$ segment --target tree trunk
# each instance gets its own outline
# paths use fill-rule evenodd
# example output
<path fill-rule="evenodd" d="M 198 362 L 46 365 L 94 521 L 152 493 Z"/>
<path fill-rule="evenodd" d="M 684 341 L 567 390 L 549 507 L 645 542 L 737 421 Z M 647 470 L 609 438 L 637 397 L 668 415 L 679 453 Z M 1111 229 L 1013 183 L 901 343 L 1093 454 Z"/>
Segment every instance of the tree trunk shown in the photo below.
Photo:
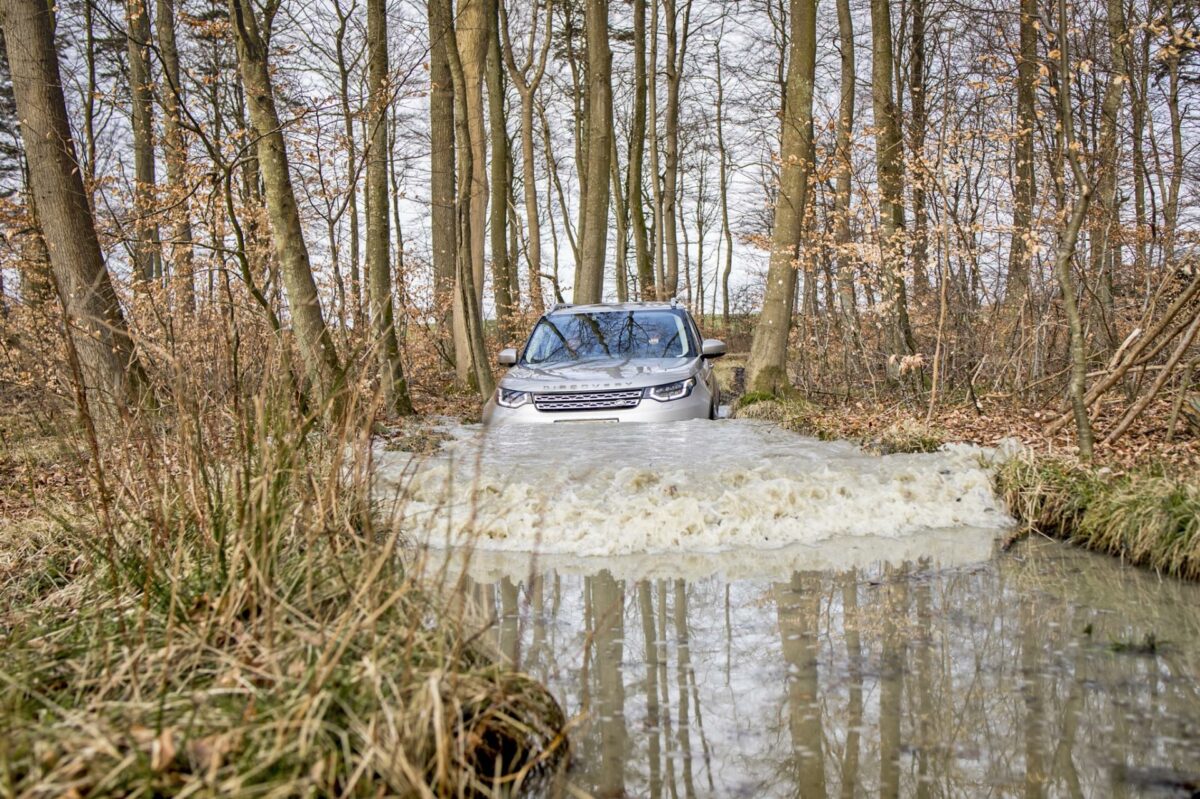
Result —
<path fill-rule="evenodd" d="M 324 318 L 312 271 L 290 174 L 285 142 L 271 84 L 268 60 L 268 43 L 273 6 L 269 9 L 261 28 L 250 0 L 229 0 L 230 21 L 237 47 L 240 74 L 244 85 L 252 132 L 257 144 L 256 149 L 271 230 L 273 249 L 287 294 L 292 323 L 309 378 L 318 385 L 324 399 L 333 400 L 341 372 L 340 363 Z"/>
<path fill-rule="evenodd" d="M 750 356 L 747 364 L 746 385 L 749 390 L 778 394 L 792 390 L 786 368 L 788 339 L 794 302 L 804 220 L 813 165 L 813 122 L 812 109 L 815 73 L 816 36 L 816 0 L 791 0 L 791 39 L 787 79 L 786 110 L 783 120 L 780 187 L 775 209 L 771 251 L 762 313 L 755 327 Z"/>
<path fill-rule="evenodd" d="M 438 316 L 438 333 L 450 359 L 455 361 L 454 338 L 450 333 L 450 311 L 453 301 L 457 248 L 457 231 L 455 185 L 455 147 L 454 92 L 448 57 L 448 44 L 444 31 L 452 19 L 450 0 L 428 0 L 427 10 L 431 44 L 430 51 L 430 147 L 431 240 L 433 275 L 434 302 Z"/>
<path fill-rule="evenodd" d="M 1127 32 L 1125 24 L 1123 0 L 1107 0 L 1107 24 L 1111 62 L 1110 76 L 1102 99 L 1095 191 L 1096 199 L 1090 251 L 1090 275 L 1095 282 L 1098 301 L 1093 305 L 1095 326 L 1100 330 L 1104 356 L 1109 353 L 1119 344 L 1114 327 L 1114 315 L 1112 285 L 1120 254 L 1118 234 L 1120 225 L 1118 201 L 1118 123 L 1128 81 L 1125 54 Z"/>
<path fill-rule="evenodd" d="M 475 388 L 483 398 L 488 398 L 494 390 L 494 382 L 487 360 L 484 340 L 482 313 L 475 278 L 475 255 L 472 243 L 476 235 L 472 228 L 475 215 L 471 187 L 475 174 L 473 158 L 480 146 L 471 140 L 475 134 L 470 123 L 468 106 L 471 89 L 465 73 L 461 52 L 479 49 L 460 46 L 450 15 L 442 17 L 442 34 L 445 40 L 455 99 L 454 115 L 457 150 L 458 178 L 456 211 L 458 228 L 455 282 L 456 338 L 461 324 L 463 336 L 457 347 L 456 367 L 462 382 Z M 486 39 L 482 39 L 485 51 L 477 55 L 482 59 L 486 51 Z M 468 36 L 468 41 L 475 37 L 476 31 Z M 460 23 L 464 20 L 460 10 Z"/>
<path fill-rule="evenodd" d="M 350 14 L 342 11 L 340 0 L 335 0 L 334 7 L 339 23 L 335 36 L 335 54 L 338 68 L 340 100 L 346 144 L 346 168 L 348 177 L 347 218 L 349 238 L 349 265 L 354 324 L 357 331 L 362 332 L 365 328 L 366 317 L 362 283 L 360 277 L 360 236 L 358 198 L 359 170 L 357 139 L 354 127 L 355 116 L 350 105 L 350 68 L 346 60 L 345 44 Z"/>
<path fill-rule="evenodd" d="M 530 299 L 533 311 L 539 314 L 545 310 L 541 284 L 541 231 L 535 170 L 534 137 L 534 113 L 535 95 L 543 77 L 553 30 L 553 0 L 548 0 L 545 13 L 547 28 L 534 66 L 534 45 L 536 38 L 538 16 L 534 15 L 525 59 L 521 67 L 516 64 L 509 35 L 508 19 L 504 0 L 499 0 L 500 26 L 504 55 L 511 79 L 521 99 L 521 137 L 523 194 L 528 232 L 527 251 Z M 533 75 L 528 75 L 532 67 Z"/>
<path fill-rule="evenodd" d="M 491 178 L 490 236 L 494 296 L 501 346 L 509 346 L 513 337 L 513 312 L 518 298 L 513 294 L 507 247 L 508 198 L 511 192 L 508 167 L 511 156 L 506 125 L 504 67 L 501 56 L 498 17 L 498 0 L 489 0 L 488 18 L 489 24 L 487 62 L 488 118 L 492 151 L 490 166 Z"/>
<path fill-rule="evenodd" d="M 1069 159 L 1078 195 L 1059 243 L 1055 260 L 1055 272 L 1060 288 L 1069 330 L 1070 370 L 1069 392 L 1077 430 L 1077 441 L 1082 459 L 1086 461 L 1092 458 L 1093 436 L 1085 402 L 1087 363 L 1081 317 L 1076 299 L 1071 267 L 1080 229 L 1087 214 L 1092 188 L 1085 175 L 1075 143 L 1072 113 L 1069 45 L 1065 0 L 1057 0 L 1058 19 L 1059 87 L 1058 118 L 1063 144 L 1058 157 Z"/>
<path fill-rule="evenodd" d="M 587 56 L 586 183 L 581 200 L 580 258 L 577 265 L 573 298 L 575 303 L 593 303 L 602 301 L 610 198 L 610 161 L 613 147 L 611 67 L 612 57 L 608 39 L 608 0 L 590 0 L 586 6 L 585 27 Z"/>
<path fill-rule="evenodd" d="M 647 97 L 650 140 L 649 162 L 651 175 L 652 218 L 654 238 L 652 263 L 654 280 L 654 294 L 649 299 L 665 299 L 664 248 L 663 191 L 660 167 L 660 144 L 658 130 L 658 33 L 659 21 L 658 0 L 652 0 L 649 54 L 649 85 Z"/>
<path fill-rule="evenodd" d="M 391 89 L 389 84 L 388 31 L 385 0 L 367 0 L 367 35 L 369 66 L 368 89 L 370 99 L 368 123 L 370 132 L 367 167 L 367 190 L 369 213 L 367 220 L 367 269 L 370 281 L 371 314 L 380 367 L 380 377 L 386 403 L 390 410 L 401 415 L 411 414 L 413 410 L 403 369 L 396 332 L 391 274 L 388 168 L 389 155 L 387 113 L 391 100 Z"/>
<path fill-rule="evenodd" d="M 3 0 L 0 10 L 9 59 L 12 86 L 29 172 L 29 179 L 67 329 L 79 357 L 86 396 L 94 412 L 111 420 L 119 409 L 149 402 L 148 385 L 104 261 L 71 135 L 54 41 L 50 8 L 40 0 Z"/>
<path fill-rule="evenodd" d="M 910 0 L 911 18 L 909 89 L 911 108 L 910 147 L 912 162 L 911 194 L 913 207 L 912 264 L 914 291 L 918 299 L 929 294 L 930 285 L 927 269 L 928 228 L 926 204 L 926 185 L 928 178 L 924 156 L 927 122 L 926 98 L 925 23 L 925 0 Z"/>
<path fill-rule="evenodd" d="M 178 293 L 175 301 L 186 313 L 195 309 L 192 240 L 192 231 L 190 217 L 189 189 L 187 185 L 187 147 L 184 139 L 182 113 L 183 91 L 175 29 L 174 0 L 156 0 L 156 25 L 159 50 L 163 65 L 164 85 L 162 91 L 164 142 L 171 208 L 174 219 L 171 247 L 172 259 L 172 282 Z"/>
<path fill-rule="evenodd" d="M 645 0 L 633 0 L 633 22 L 634 92 L 632 100 L 632 111 L 625 192 L 626 211 L 629 216 L 640 299 L 645 300 L 654 298 L 654 276 L 649 247 L 643 199 L 643 169 L 647 119 L 647 96 L 645 8 Z"/>
<path fill-rule="evenodd" d="M 482 336 L 482 312 L 488 196 L 488 186 L 486 142 L 487 130 L 483 87 L 488 41 L 490 0 L 460 0 L 455 12 L 455 41 L 459 52 L 450 55 L 452 67 L 457 55 L 462 82 L 455 84 L 455 111 L 467 114 L 463 121 L 470 134 L 470 161 L 463 161 L 463 147 L 458 147 L 459 192 L 457 205 L 469 208 L 469 224 L 465 225 L 459 220 L 459 234 L 470 233 L 470 239 L 458 241 L 460 253 L 465 247 L 469 257 L 472 292 L 464 294 L 461 288 L 455 290 L 454 321 L 455 350 L 457 354 L 473 347 L 470 316 L 479 316 Z M 458 357 L 456 361 L 457 380 L 463 385 L 477 385 L 476 367 Z M 463 297 L 473 297 L 472 307 L 463 307 Z M 464 128 L 455 117 L 456 132 L 460 137 Z M 470 166 L 464 183 L 462 174 L 468 162 Z M 457 279 L 461 281 L 461 272 L 456 272 Z"/>
<path fill-rule="evenodd" d="M 730 294 L 729 283 L 732 271 L 733 257 L 733 237 L 730 223 L 728 202 L 729 180 L 729 155 L 724 136 L 724 96 L 720 40 L 716 46 L 716 71 L 717 89 L 715 115 L 719 165 L 720 199 L 722 222 L 722 230 L 725 246 L 725 261 L 721 279 L 722 311 L 723 322 L 727 333 L 730 322 Z"/>
<path fill-rule="evenodd" d="M 844 328 L 848 333 L 848 343 L 857 346 L 859 339 L 859 327 L 855 289 L 857 262 L 854 253 L 850 220 L 853 171 L 852 138 L 853 134 L 856 76 L 853 20 L 848 0 L 837 0 L 837 12 L 840 48 L 840 95 L 835 150 L 836 173 L 834 207 L 835 243 L 837 258 L 837 278 L 839 302 Z"/>
<path fill-rule="evenodd" d="M 1034 134 L 1037 121 L 1035 113 L 1035 92 L 1038 70 L 1037 35 L 1038 11 L 1037 0 L 1021 0 L 1020 19 L 1020 49 L 1017 64 L 1016 101 L 1017 113 L 1014 152 L 1013 229 L 1010 245 L 1006 283 L 1005 302 L 1012 307 L 1019 307 L 1029 289 L 1032 270 L 1033 239 L 1034 235 L 1032 214 L 1036 198 L 1034 162 Z"/>
<path fill-rule="evenodd" d="M 150 20 L 145 0 L 127 0 L 126 11 L 132 134 L 135 174 L 134 198 L 133 253 L 135 272 L 143 281 L 149 282 L 161 277 L 161 261 L 158 249 L 158 231 L 153 219 L 156 208 L 155 189 L 156 185 L 153 137 L 152 82 L 149 66 Z"/>
<path fill-rule="evenodd" d="M 665 275 L 665 295 L 673 297 L 678 294 L 679 269 L 677 236 L 679 223 L 676 207 L 678 184 L 680 86 L 683 56 L 685 54 L 691 4 L 688 0 L 685 11 L 682 45 L 677 47 L 678 33 L 678 13 L 675 0 L 664 0 L 665 26 L 666 37 L 665 72 L 667 95 L 664 116 L 664 167 L 662 195 L 663 199 L 663 242 L 666 256 Z"/>
<path fill-rule="evenodd" d="M 903 152 L 898 115 L 892 92 L 892 30 L 889 0 L 871 0 L 872 38 L 872 91 L 874 122 L 876 130 L 876 151 L 879 197 L 881 272 L 884 283 L 888 288 L 895 321 L 893 351 L 915 354 L 917 350 L 908 315 L 905 278 L 903 189 L 904 185 Z"/>

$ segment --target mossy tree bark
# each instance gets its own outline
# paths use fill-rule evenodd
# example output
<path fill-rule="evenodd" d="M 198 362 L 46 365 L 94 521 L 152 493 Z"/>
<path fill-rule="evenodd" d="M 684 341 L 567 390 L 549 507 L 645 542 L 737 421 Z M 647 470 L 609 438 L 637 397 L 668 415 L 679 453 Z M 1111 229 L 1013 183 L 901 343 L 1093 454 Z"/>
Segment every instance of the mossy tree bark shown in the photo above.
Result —
<path fill-rule="evenodd" d="M 341 366 L 322 312 L 290 174 L 286 147 L 271 85 L 268 49 L 271 25 L 279 4 L 274 0 L 266 5 L 261 25 L 251 0 L 229 0 L 229 16 L 234 35 L 251 128 L 257 143 L 256 150 L 271 230 L 273 253 L 281 271 L 292 322 L 309 378 L 317 385 L 323 398 L 333 401 L 341 376 Z"/>
<path fill-rule="evenodd" d="M 99 416 L 113 418 L 118 410 L 150 402 L 149 388 L 101 252 L 70 129 L 53 35 L 52 11 L 43 0 L 4 0 L 0 5 L 0 22 L 3 26 L 15 100 L 29 172 L 29 181 L 56 288 L 64 312 L 66 327 L 78 356 L 84 383 L 83 389 L 92 408 Z"/>
<path fill-rule="evenodd" d="M 772 243 L 762 312 L 754 331 L 746 378 L 747 390 L 777 394 L 790 392 L 791 386 L 786 367 L 787 350 L 806 209 L 813 166 L 813 121 L 812 110 L 815 70 L 816 38 L 816 0 L 791 0 L 791 38 L 783 128 L 781 177 L 772 233 Z"/>

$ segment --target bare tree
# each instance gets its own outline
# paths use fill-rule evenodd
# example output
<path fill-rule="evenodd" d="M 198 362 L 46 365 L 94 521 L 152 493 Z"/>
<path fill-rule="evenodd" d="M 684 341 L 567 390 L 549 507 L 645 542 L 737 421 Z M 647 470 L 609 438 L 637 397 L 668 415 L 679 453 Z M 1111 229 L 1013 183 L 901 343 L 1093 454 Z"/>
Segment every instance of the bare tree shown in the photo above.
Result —
<path fill-rule="evenodd" d="M 367 158 L 367 269 L 369 276 L 372 325 L 377 341 L 381 380 L 387 406 L 394 412 L 403 415 L 411 414 L 413 409 L 400 356 L 395 320 L 391 273 L 388 169 L 389 153 L 387 112 L 391 101 L 391 89 L 389 81 L 388 31 L 385 0 L 367 0 L 367 37 L 369 53 L 369 92 L 370 100 L 368 122 L 370 133 Z"/>
<path fill-rule="evenodd" d="M 917 349 L 908 314 L 904 256 L 904 212 L 903 203 L 904 183 L 903 150 L 898 113 L 893 95 L 893 57 L 890 0 L 871 0 L 872 38 L 872 90 L 879 197 L 881 267 L 884 283 L 888 286 L 894 319 L 895 340 L 892 345 L 894 352 L 916 353 Z"/>
<path fill-rule="evenodd" d="M 131 118 L 135 171 L 134 200 L 133 249 L 135 270 L 141 279 L 148 282 L 161 277 L 161 256 L 158 246 L 158 230 L 153 218 L 156 210 L 156 190 L 155 160 L 153 140 L 152 81 L 149 62 L 150 20 L 145 0 L 126 0 L 126 10 L 128 67 L 131 99 Z"/>
<path fill-rule="evenodd" d="M 791 324 L 805 216 L 813 167 L 813 99 L 816 53 L 816 0 L 791 0 L 791 38 L 787 79 L 786 113 L 783 120 L 783 142 L 780 183 L 772 231 L 771 252 L 762 312 L 755 327 L 750 356 L 746 368 L 747 387 L 751 390 L 777 394 L 791 392 L 791 383 L 787 373 L 787 345 Z"/>
<path fill-rule="evenodd" d="M 146 378 L 130 338 L 126 322 L 104 261 L 92 214 L 83 185 L 68 118 L 53 35 L 52 12 L 42 0 L 4 0 L 0 7 L 14 95 L 28 167 L 30 184 L 57 291 L 64 312 L 66 329 L 78 358 L 84 382 L 82 388 L 93 408 L 111 419 L 118 409 L 142 405 L 150 399 Z"/>
<path fill-rule="evenodd" d="M 610 198 L 610 161 L 613 149 L 611 65 L 612 56 L 608 40 L 608 0 L 592 0 L 586 6 L 585 26 L 587 57 L 586 172 L 586 181 L 581 203 L 580 255 L 575 274 L 574 299 L 576 303 L 600 302 L 602 298 Z"/>
<path fill-rule="evenodd" d="M 195 307 L 192 242 L 192 232 L 187 174 L 187 146 L 184 138 L 182 110 L 183 94 L 178 48 L 176 42 L 174 0 L 156 0 L 156 14 L 155 25 L 164 78 L 162 92 L 164 139 L 168 182 L 173 217 L 171 249 L 172 255 L 172 282 L 176 289 L 178 306 L 186 312 Z"/>
<path fill-rule="evenodd" d="M 427 6 L 430 37 L 430 117 L 429 128 L 430 150 L 431 239 L 435 307 L 439 314 L 440 342 L 454 361 L 454 337 L 445 334 L 449 329 L 449 310 L 452 304 L 457 256 L 457 233 L 455 183 L 455 146 L 454 93 L 447 49 L 448 45 L 444 32 L 452 19 L 450 0 L 428 0 Z"/>
<path fill-rule="evenodd" d="M 229 0 L 229 17 L 237 48 L 239 69 L 245 92 L 250 124 L 257 144 L 256 149 L 270 225 L 273 250 L 286 288 L 290 314 L 306 369 L 325 399 L 333 399 L 341 376 L 341 366 L 325 321 L 312 270 L 289 168 L 286 146 L 271 84 L 268 56 L 270 32 L 279 2 L 272 0 L 264 8 L 261 24 L 251 0 Z"/>

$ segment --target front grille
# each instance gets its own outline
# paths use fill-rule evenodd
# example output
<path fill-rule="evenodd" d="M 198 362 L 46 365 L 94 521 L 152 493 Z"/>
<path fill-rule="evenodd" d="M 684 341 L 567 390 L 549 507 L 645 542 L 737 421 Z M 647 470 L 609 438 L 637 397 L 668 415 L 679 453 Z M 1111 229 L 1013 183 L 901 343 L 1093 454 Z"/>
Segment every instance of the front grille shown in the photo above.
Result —
<path fill-rule="evenodd" d="M 559 411 L 624 409 L 636 407 L 642 398 L 642 389 L 629 390 L 569 393 L 534 394 L 534 405 L 540 411 Z"/>

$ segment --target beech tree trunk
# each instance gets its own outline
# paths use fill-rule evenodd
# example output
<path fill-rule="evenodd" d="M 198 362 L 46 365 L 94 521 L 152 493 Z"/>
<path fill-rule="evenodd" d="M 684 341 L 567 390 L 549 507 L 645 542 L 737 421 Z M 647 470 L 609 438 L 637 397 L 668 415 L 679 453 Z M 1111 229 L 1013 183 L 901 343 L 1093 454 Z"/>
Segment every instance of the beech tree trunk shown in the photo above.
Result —
<path fill-rule="evenodd" d="M 625 204 L 630 224 L 640 299 L 647 300 L 654 298 L 654 276 L 648 239 L 643 197 L 643 168 L 647 121 L 647 110 L 646 37 L 645 0 L 633 0 L 633 28 L 634 88 L 625 192 Z"/>
<path fill-rule="evenodd" d="M 813 101 L 816 47 L 816 0 L 791 0 L 791 39 L 787 77 L 786 110 L 783 120 L 780 187 L 775 209 L 771 250 L 762 312 L 754 330 L 751 351 L 746 370 L 747 390 L 779 394 L 792 391 L 787 371 L 787 346 L 794 303 L 810 178 L 813 170 Z"/>
<path fill-rule="evenodd" d="M 455 183 L 455 142 L 454 91 L 447 52 L 448 44 L 444 32 L 452 19 L 450 0 L 428 0 L 427 9 L 431 43 L 430 54 L 430 147 L 431 238 L 434 298 L 439 320 L 438 330 L 442 344 L 451 361 L 455 361 L 454 338 L 450 333 L 450 311 L 453 301 L 457 248 L 457 233 Z"/>
<path fill-rule="evenodd" d="M 468 107 L 471 90 L 464 68 L 461 52 L 477 54 L 482 58 L 486 53 L 486 39 L 482 39 L 484 53 L 476 53 L 477 47 L 467 47 L 459 42 L 451 17 L 446 14 L 442 33 L 447 45 L 447 54 L 454 90 L 454 109 L 458 170 L 456 213 L 458 226 L 455 283 L 456 339 L 461 325 L 462 338 L 456 344 L 456 368 L 461 382 L 476 389 L 483 398 L 488 398 L 494 390 L 494 382 L 487 359 L 483 331 L 483 321 L 475 275 L 475 253 L 472 244 L 476 236 L 482 236 L 482 231 L 474 232 L 475 204 L 471 195 L 471 185 L 475 176 L 474 154 L 481 146 L 472 140 L 476 132 L 472 128 Z M 479 31 L 474 31 L 468 35 L 469 42 Z"/>
<path fill-rule="evenodd" d="M 876 155 L 879 195 L 881 267 L 884 283 L 889 289 L 895 331 L 893 352 L 916 354 L 917 349 L 908 316 L 905 274 L 903 193 L 904 189 L 903 149 L 898 114 L 893 96 L 893 80 L 892 29 L 889 0 L 871 0 L 872 38 L 872 91 L 874 122 L 876 130 Z"/>
<path fill-rule="evenodd" d="M 527 252 L 530 300 L 533 312 L 540 314 L 545 309 L 541 283 L 541 231 L 535 170 L 534 127 L 535 96 L 544 74 L 553 30 L 553 0 L 548 0 L 546 10 L 546 31 L 534 65 L 534 58 L 538 16 L 534 14 L 525 58 L 521 66 L 516 64 L 509 32 L 505 0 L 499 0 L 500 29 L 505 60 L 512 81 L 521 99 L 521 145 L 523 194 L 528 234 Z"/>
<path fill-rule="evenodd" d="M 312 271 L 290 174 L 285 142 L 271 84 L 268 56 L 268 43 L 272 18 L 277 6 L 268 4 L 261 26 L 251 0 L 229 0 L 229 15 L 237 50 L 239 69 L 244 86 L 250 125 L 257 144 L 256 149 L 271 230 L 272 248 L 280 269 L 287 296 L 292 323 L 307 372 L 326 400 L 334 399 L 341 373 L 341 366 L 325 321 Z"/>
<path fill-rule="evenodd" d="M 161 277 L 161 259 L 158 244 L 158 228 L 152 217 L 156 211 L 156 183 L 153 135 L 152 84 L 149 65 L 150 19 L 145 0 L 126 0 L 127 48 L 131 102 L 131 118 L 135 176 L 134 196 L 133 255 L 136 274 L 144 281 L 149 282 Z"/>
<path fill-rule="evenodd" d="M 1036 197 L 1034 162 L 1034 136 L 1036 124 L 1035 93 L 1038 70 L 1037 35 L 1038 9 L 1036 0 L 1021 0 L 1019 31 L 1020 47 L 1017 65 L 1016 98 L 1017 102 L 1016 131 L 1014 149 L 1013 230 L 1009 254 L 1005 302 L 1014 307 L 1023 301 L 1029 289 L 1032 269 L 1033 237 L 1032 215 Z"/>
<path fill-rule="evenodd" d="M 1 0 L 0 22 L 3 26 L 13 89 L 33 196 L 67 330 L 79 359 L 87 402 L 98 416 L 112 420 L 120 409 L 142 405 L 150 401 L 148 385 L 102 255 L 71 134 L 53 35 L 52 11 L 42 0 Z"/>
<path fill-rule="evenodd" d="M 840 97 L 834 156 L 835 160 L 834 233 L 837 262 L 837 279 L 839 302 L 844 328 L 848 333 L 849 344 L 858 345 L 859 331 L 855 282 L 858 262 L 854 254 L 850 221 L 853 168 L 852 142 L 854 119 L 856 72 L 853 21 L 848 0 L 837 0 L 837 13 L 841 53 L 840 60 Z"/>
<path fill-rule="evenodd" d="M 466 114 L 461 121 L 469 132 L 470 160 L 464 160 L 462 145 L 458 145 L 458 206 L 465 204 L 469 211 L 469 224 L 459 223 L 459 252 L 465 247 L 469 256 L 471 292 L 464 294 L 459 286 L 454 293 L 454 332 L 456 353 L 468 351 L 473 347 L 469 316 L 476 315 L 482 320 L 488 193 L 486 138 L 487 132 L 483 86 L 488 44 L 488 10 L 491 0 L 460 0 L 454 12 L 454 35 L 458 53 L 450 54 L 452 73 L 457 59 L 460 81 L 455 83 L 455 125 L 458 138 L 462 138 L 464 127 L 457 114 Z M 471 361 L 456 357 L 456 375 L 460 385 L 477 385 L 476 368 Z M 464 298 L 472 298 L 469 308 L 463 305 Z M 470 233 L 470 237 L 462 241 L 461 236 Z M 462 281 L 460 270 L 456 279 Z"/>
<path fill-rule="evenodd" d="M 187 148 L 183 133 L 183 119 L 182 115 L 183 91 L 175 29 L 174 0 L 156 0 L 156 31 L 164 78 L 161 92 L 163 109 L 164 145 L 173 221 L 171 238 L 172 270 L 172 284 L 176 287 L 178 307 L 189 313 L 195 306 L 192 228 L 190 218 L 189 188 L 187 184 Z"/>
<path fill-rule="evenodd" d="M 388 163 L 389 153 L 387 114 L 391 99 L 389 82 L 388 31 L 385 0 L 367 0 L 367 35 L 369 67 L 368 79 L 369 107 L 368 125 L 370 133 L 367 165 L 367 269 L 369 276 L 372 325 L 378 349 L 381 382 L 386 403 L 391 411 L 403 415 L 411 414 L 413 409 L 400 356 L 395 320 L 391 273 Z"/>
<path fill-rule="evenodd" d="M 602 301 L 610 198 L 610 162 L 613 145 L 611 67 L 612 57 L 608 39 L 608 0 L 589 0 L 586 7 L 585 26 L 587 56 L 586 185 L 581 202 L 580 258 L 576 270 L 573 298 L 575 303 L 593 303 Z"/>
<path fill-rule="evenodd" d="M 511 192 L 509 177 L 509 162 L 511 157 L 506 122 L 504 69 L 500 49 L 497 0 L 489 0 L 488 18 L 489 24 L 487 62 L 488 119 L 492 151 L 490 166 L 491 177 L 490 238 L 494 297 L 501 345 L 508 346 L 512 341 L 512 318 L 518 297 L 513 292 L 507 246 L 508 199 Z"/>

